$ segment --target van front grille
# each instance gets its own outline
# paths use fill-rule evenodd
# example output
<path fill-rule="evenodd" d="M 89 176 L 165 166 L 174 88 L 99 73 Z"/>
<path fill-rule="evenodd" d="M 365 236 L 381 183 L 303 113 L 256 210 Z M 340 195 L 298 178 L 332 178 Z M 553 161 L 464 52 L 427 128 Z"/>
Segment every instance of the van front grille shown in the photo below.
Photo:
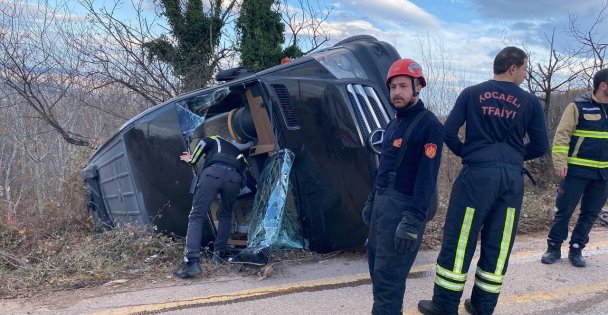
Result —
<path fill-rule="evenodd" d="M 351 105 L 357 121 L 357 125 L 359 129 L 365 145 L 370 134 L 377 129 L 385 129 L 390 120 L 387 112 L 383 106 L 381 101 L 377 93 L 372 87 L 358 84 L 348 84 L 346 87 Z M 377 168 L 378 164 L 378 156 L 371 152 L 368 155 L 368 161 L 371 169 Z"/>
<path fill-rule="evenodd" d="M 358 84 L 349 84 L 347 87 L 348 94 L 360 127 L 365 139 L 372 131 L 378 128 L 385 128 L 390 120 L 387 113 L 382 104 L 375 90 L 371 87 Z"/>

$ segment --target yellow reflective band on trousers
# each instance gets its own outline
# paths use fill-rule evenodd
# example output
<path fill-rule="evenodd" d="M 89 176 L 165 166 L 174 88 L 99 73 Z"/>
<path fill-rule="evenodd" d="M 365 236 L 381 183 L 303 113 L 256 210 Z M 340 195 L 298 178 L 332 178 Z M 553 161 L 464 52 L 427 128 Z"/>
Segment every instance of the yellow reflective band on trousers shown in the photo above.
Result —
<path fill-rule="evenodd" d="M 435 278 L 435 284 L 436 284 L 446 289 L 453 291 L 463 291 L 464 289 L 464 283 L 456 283 L 448 281 L 437 276 Z"/>
<path fill-rule="evenodd" d="M 475 209 L 473 208 L 467 207 L 461 229 L 455 256 L 454 267 L 453 272 L 458 274 L 462 273 L 464 259 L 470 231 L 474 215 Z"/>
<path fill-rule="evenodd" d="M 504 276 L 501 274 L 496 274 L 488 272 L 485 271 L 478 267 L 476 271 L 476 275 L 480 278 L 497 283 L 502 283 L 503 281 Z"/>
<path fill-rule="evenodd" d="M 501 245 L 496 267 L 495 274 L 503 274 L 504 267 L 507 259 L 508 259 L 509 248 L 513 234 L 514 223 L 515 219 L 515 208 L 507 208 L 506 213 L 505 223 Z"/>
<path fill-rule="evenodd" d="M 597 131 L 583 130 L 574 130 L 573 134 L 572 135 L 574 136 L 590 138 L 604 139 L 608 139 L 608 132 Z"/>
<path fill-rule="evenodd" d="M 466 281 L 466 274 L 452 272 L 438 265 L 436 265 L 437 270 L 437 274 L 449 279 L 462 282 Z"/>
<path fill-rule="evenodd" d="M 476 278 L 475 285 L 476 286 L 482 290 L 491 293 L 496 293 L 496 294 L 500 293 L 501 285 L 498 285 L 486 283 Z"/>
<path fill-rule="evenodd" d="M 456 249 L 453 272 L 447 269 L 437 265 L 437 273 L 435 279 L 435 284 L 452 291 L 464 291 L 464 283 L 466 280 L 466 274 L 462 273 L 467 244 L 474 215 L 475 209 L 467 206 L 465 213 L 458 241 L 457 249 Z M 444 279 L 439 276 L 442 276 L 450 280 Z M 458 281 L 456 283 L 449 280 Z"/>
<path fill-rule="evenodd" d="M 570 164 L 589 167 L 594 168 L 608 168 L 608 161 L 601 161 L 585 159 L 572 157 L 568 157 L 568 164 Z"/>

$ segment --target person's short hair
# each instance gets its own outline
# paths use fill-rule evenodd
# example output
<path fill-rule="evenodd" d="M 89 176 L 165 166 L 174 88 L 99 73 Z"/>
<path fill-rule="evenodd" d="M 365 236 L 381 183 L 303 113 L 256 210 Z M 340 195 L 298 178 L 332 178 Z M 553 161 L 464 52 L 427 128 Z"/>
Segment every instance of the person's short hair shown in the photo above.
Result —
<path fill-rule="evenodd" d="M 494 60 L 493 69 L 495 75 L 500 74 L 507 72 L 509 68 L 513 65 L 518 67 L 522 66 L 528 57 L 526 53 L 522 49 L 515 47 L 510 46 L 503 49 L 497 54 Z"/>
<path fill-rule="evenodd" d="M 599 88 L 599 85 L 604 81 L 607 85 L 608 83 L 608 67 L 604 69 L 600 70 L 594 75 L 593 80 L 593 93 L 595 94 Z"/>

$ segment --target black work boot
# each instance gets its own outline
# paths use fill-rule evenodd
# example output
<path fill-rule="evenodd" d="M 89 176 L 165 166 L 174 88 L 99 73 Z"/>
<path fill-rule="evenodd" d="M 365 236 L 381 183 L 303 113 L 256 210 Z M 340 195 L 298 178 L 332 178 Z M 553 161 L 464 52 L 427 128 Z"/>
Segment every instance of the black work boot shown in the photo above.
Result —
<path fill-rule="evenodd" d="M 574 243 L 570 247 L 569 253 L 568 257 L 572 265 L 576 267 L 586 267 L 586 261 L 584 257 L 582 255 L 582 249 L 579 244 Z"/>
<path fill-rule="evenodd" d="M 472 306 L 471 299 L 469 298 L 467 299 L 466 299 L 464 303 L 465 309 L 469 314 L 475 315 L 479 315 L 479 314 L 473 305 Z"/>
<path fill-rule="evenodd" d="M 198 260 L 192 260 L 192 259 L 183 263 L 182 267 L 174 273 L 177 277 L 182 278 L 194 277 L 202 272 L 200 265 Z"/>
<path fill-rule="evenodd" d="M 546 251 L 543 255 L 541 259 L 541 262 L 545 264 L 552 264 L 556 262 L 561 258 L 561 243 L 557 243 L 548 241 L 548 247 Z"/>
<path fill-rule="evenodd" d="M 435 303 L 431 300 L 422 300 L 418 302 L 418 309 L 422 314 L 427 315 L 458 315 L 458 312 L 446 312 L 438 308 Z"/>

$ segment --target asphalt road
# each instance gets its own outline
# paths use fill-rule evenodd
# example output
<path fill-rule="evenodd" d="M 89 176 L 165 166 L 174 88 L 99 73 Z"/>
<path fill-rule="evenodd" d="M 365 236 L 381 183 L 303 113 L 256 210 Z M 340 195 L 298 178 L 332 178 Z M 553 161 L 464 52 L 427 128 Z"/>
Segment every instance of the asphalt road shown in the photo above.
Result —
<path fill-rule="evenodd" d="M 238 276 L 184 280 L 162 276 L 165 280 L 152 283 L 128 283 L 69 292 L 57 292 L 32 299 L 0 300 L 0 314 L 11 314 L 217 314 L 369 314 L 372 302 L 372 290 L 365 259 L 362 255 L 338 255 L 320 262 L 282 265 L 276 266 L 267 279 L 259 280 L 257 276 Z M 566 258 L 553 265 L 540 264 L 540 258 L 546 245 L 543 235 L 517 237 L 516 243 L 495 314 L 608 314 L 608 227 L 596 225 L 591 235 L 591 242 L 584 251 L 588 264 L 586 268 L 574 268 Z M 416 305 L 419 300 L 431 298 L 434 275 L 434 262 L 437 256 L 437 251 L 424 251 L 419 254 L 408 280 L 404 304 L 404 314 L 417 314 Z M 470 271 L 463 299 L 469 296 L 475 276 Z M 461 304 L 460 314 L 467 314 Z M 564 247 L 563 256 L 568 255 Z"/>

